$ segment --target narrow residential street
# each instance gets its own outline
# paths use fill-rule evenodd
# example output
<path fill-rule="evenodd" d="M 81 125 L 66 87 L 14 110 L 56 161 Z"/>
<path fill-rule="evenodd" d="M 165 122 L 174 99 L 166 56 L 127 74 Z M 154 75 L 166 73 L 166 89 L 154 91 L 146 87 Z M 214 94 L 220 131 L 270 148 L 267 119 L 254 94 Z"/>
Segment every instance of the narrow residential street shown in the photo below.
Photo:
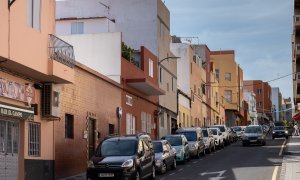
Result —
<path fill-rule="evenodd" d="M 282 156 L 278 155 L 282 152 L 281 147 L 285 140 L 283 139 L 277 139 L 273 140 L 269 137 L 268 137 L 266 146 L 251 146 L 243 147 L 240 142 L 234 143 L 222 149 L 210 154 L 207 154 L 203 157 L 199 159 L 193 159 L 189 162 L 183 165 L 178 165 L 176 170 L 172 171 L 168 171 L 166 174 L 157 176 L 157 180 L 174 180 L 185 179 L 194 180 L 199 179 L 204 180 L 208 179 L 213 180 L 222 179 L 235 180 L 239 179 L 248 180 L 272 180 L 274 175 L 275 176 L 279 177 L 280 172 L 280 168 L 282 161 Z M 276 166 L 278 166 L 278 171 L 274 172 Z"/>

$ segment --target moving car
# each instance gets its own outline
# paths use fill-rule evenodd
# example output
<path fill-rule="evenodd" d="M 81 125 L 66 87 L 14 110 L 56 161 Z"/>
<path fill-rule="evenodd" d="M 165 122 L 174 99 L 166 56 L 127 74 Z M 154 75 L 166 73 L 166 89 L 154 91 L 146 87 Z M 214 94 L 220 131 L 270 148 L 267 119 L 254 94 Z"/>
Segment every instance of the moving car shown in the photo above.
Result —
<path fill-rule="evenodd" d="M 221 130 L 223 138 L 224 138 L 225 144 L 226 145 L 230 144 L 229 133 L 228 133 L 226 125 L 214 125 L 210 127 L 215 128 L 219 128 Z"/>
<path fill-rule="evenodd" d="M 203 140 L 203 136 L 202 129 L 198 127 L 194 127 L 196 128 L 181 128 L 176 131 L 176 134 L 183 134 L 187 138 L 189 146 L 189 150 L 190 156 L 192 156 L 198 158 L 199 158 L 201 153 L 204 155 L 205 155 L 205 145 Z"/>
<path fill-rule="evenodd" d="M 288 133 L 289 133 L 287 129 L 283 126 L 276 126 L 273 128 L 272 135 L 272 139 L 280 137 L 285 137 L 287 140 L 289 135 Z"/>
<path fill-rule="evenodd" d="M 241 126 L 235 126 L 231 128 L 236 132 L 238 140 L 239 139 L 240 140 L 242 136 L 243 132 L 243 130 Z"/>
<path fill-rule="evenodd" d="M 101 142 L 97 147 L 95 155 L 89 161 L 87 170 L 86 174 L 87 180 L 112 178 L 115 179 L 141 179 L 148 178 L 155 179 L 155 160 L 153 147 L 150 136 L 145 134 L 141 134 L 143 135 L 115 137 L 109 138 Z"/>
<path fill-rule="evenodd" d="M 224 148 L 225 145 L 223 144 L 225 144 L 223 135 L 222 134 L 222 133 L 219 128 L 209 128 L 213 134 L 214 139 L 215 143 L 215 146 L 219 148 L 219 149 Z"/>
<path fill-rule="evenodd" d="M 158 141 L 153 141 L 155 156 L 155 164 L 156 170 L 162 174 L 164 174 L 167 170 L 169 167 L 173 169 L 177 168 L 176 167 L 176 151 L 170 144 L 167 140 L 160 140 Z"/>
<path fill-rule="evenodd" d="M 266 143 L 266 136 L 263 130 L 262 126 L 258 125 L 250 125 L 245 128 L 244 133 L 242 137 L 242 145 L 244 146 L 252 144 L 258 144 L 265 145 Z"/>
<path fill-rule="evenodd" d="M 177 134 L 179 135 L 168 135 L 161 138 L 163 140 L 167 140 L 176 151 L 176 159 L 177 161 L 185 163 L 185 161 L 190 159 L 189 148 L 188 142 L 185 136 L 181 134 Z"/>
<path fill-rule="evenodd" d="M 208 128 L 204 128 L 203 130 L 202 128 L 203 136 L 203 140 L 205 144 L 205 148 L 206 152 L 210 152 L 209 153 L 213 151 L 215 151 L 216 146 L 215 143 L 212 131 Z"/>

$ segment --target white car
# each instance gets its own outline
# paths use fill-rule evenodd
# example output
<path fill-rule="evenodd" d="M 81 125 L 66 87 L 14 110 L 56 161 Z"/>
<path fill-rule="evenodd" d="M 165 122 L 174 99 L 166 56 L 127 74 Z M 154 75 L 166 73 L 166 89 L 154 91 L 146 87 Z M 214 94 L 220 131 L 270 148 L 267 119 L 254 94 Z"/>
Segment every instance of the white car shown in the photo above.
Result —
<path fill-rule="evenodd" d="M 229 133 L 228 133 L 226 125 L 214 125 L 210 128 L 219 128 L 221 131 L 225 142 L 225 146 L 226 145 L 230 144 Z"/>
<path fill-rule="evenodd" d="M 219 149 L 223 148 L 225 143 L 224 138 L 222 134 L 222 133 L 219 128 L 209 128 L 211 131 L 212 132 L 215 143 L 215 146 L 219 148 Z"/>

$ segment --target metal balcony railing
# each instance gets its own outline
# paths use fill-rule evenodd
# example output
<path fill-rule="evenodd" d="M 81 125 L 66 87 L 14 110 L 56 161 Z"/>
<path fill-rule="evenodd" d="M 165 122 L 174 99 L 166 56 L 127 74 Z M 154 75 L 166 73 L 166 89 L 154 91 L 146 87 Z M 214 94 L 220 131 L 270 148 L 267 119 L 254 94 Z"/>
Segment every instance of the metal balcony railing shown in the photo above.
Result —
<path fill-rule="evenodd" d="M 69 67 L 74 68 L 75 64 L 75 60 L 73 46 L 71 45 L 59 38 L 54 35 L 50 34 L 49 37 L 49 58 L 57 61 Z"/>

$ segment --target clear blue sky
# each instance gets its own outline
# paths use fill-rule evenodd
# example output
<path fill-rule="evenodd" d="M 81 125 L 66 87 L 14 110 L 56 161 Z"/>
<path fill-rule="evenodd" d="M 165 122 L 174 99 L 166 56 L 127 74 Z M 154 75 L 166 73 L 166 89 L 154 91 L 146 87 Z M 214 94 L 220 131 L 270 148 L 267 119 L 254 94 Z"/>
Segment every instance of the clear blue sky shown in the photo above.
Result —
<path fill-rule="evenodd" d="M 163 0 L 170 11 L 171 15 L 171 34 L 181 37 L 199 37 L 200 44 L 207 44 L 211 50 L 235 50 L 237 63 L 243 68 L 245 80 L 258 79 L 266 81 L 280 77 L 287 74 L 292 73 L 292 55 L 291 42 L 293 11 L 293 0 Z M 283 97 L 292 97 L 292 76 L 290 76 L 270 83 L 272 87 L 279 87 Z"/>

